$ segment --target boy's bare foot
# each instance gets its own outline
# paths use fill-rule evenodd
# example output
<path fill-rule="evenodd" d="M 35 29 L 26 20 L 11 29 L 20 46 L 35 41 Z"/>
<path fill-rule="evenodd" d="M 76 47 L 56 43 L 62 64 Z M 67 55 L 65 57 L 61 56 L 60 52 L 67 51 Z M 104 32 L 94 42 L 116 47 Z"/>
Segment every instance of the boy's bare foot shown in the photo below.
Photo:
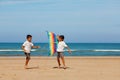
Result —
<path fill-rule="evenodd" d="M 65 67 L 64 65 L 63 69 L 67 69 L 66 65 Z"/>
<path fill-rule="evenodd" d="M 60 69 L 60 66 L 58 66 L 58 69 Z"/>
<path fill-rule="evenodd" d="M 28 67 L 29 66 L 25 65 L 24 68 L 27 69 Z"/>
<path fill-rule="evenodd" d="M 60 69 L 61 65 L 61 64 L 57 67 Z"/>

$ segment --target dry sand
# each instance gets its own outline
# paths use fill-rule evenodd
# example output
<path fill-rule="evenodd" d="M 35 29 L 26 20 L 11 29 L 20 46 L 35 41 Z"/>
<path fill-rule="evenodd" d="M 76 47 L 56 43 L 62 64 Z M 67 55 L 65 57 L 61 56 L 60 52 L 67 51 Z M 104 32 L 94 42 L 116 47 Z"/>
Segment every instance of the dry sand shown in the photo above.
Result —
<path fill-rule="evenodd" d="M 56 66 L 57 68 L 56 58 L 52 57 L 33 57 L 30 62 L 29 67 L 29 69 L 24 69 L 24 66 L 25 58 L 21 57 L 9 57 L 11 58 L 4 57 L 0 57 L 0 80 L 120 80 L 120 57 L 67 57 L 66 59 L 66 63 L 68 68 L 66 70 L 62 69 L 57 69 Z"/>

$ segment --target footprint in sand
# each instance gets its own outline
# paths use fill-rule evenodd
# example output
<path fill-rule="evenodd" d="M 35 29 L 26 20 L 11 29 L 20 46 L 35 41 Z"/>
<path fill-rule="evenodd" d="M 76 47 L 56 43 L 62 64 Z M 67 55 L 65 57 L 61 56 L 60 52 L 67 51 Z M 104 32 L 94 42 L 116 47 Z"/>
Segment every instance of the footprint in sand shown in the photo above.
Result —
<path fill-rule="evenodd" d="M 5 76 L 5 74 L 1 74 L 1 76 Z"/>

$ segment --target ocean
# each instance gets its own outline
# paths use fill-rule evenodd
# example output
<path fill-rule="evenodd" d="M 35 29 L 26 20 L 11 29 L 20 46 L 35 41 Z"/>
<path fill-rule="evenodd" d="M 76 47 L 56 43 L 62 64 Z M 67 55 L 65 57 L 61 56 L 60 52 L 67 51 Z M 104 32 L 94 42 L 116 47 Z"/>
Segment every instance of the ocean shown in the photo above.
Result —
<path fill-rule="evenodd" d="M 68 46 L 71 48 L 72 54 L 70 54 L 66 51 L 68 50 L 65 50 L 64 55 L 67 56 L 120 56 L 120 43 L 68 43 Z M 24 53 L 21 48 L 22 44 L 23 43 L 0 43 L 0 56 L 24 56 Z M 34 44 L 42 47 L 39 49 L 32 49 L 31 55 L 34 56 L 50 56 L 48 55 L 49 53 L 49 48 L 48 43 L 36 43 Z M 56 54 L 55 55 L 56 57 Z"/>

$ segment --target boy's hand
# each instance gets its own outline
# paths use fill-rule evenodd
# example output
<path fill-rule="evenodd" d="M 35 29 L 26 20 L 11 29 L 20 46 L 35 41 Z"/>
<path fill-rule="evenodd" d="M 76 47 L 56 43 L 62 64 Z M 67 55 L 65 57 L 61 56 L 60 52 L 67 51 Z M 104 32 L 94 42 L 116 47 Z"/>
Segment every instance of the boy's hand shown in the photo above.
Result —
<path fill-rule="evenodd" d="M 68 50 L 69 54 L 73 53 L 71 51 L 71 50 Z"/>
<path fill-rule="evenodd" d="M 37 46 L 37 48 L 40 48 L 40 46 Z"/>
<path fill-rule="evenodd" d="M 28 51 L 26 51 L 24 46 L 22 46 L 23 51 L 26 52 Z"/>
<path fill-rule="evenodd" d="M 40 46 L 32 46 L 32 48 L 40 48 Z"/>
<path fill-rule="evenodd" d="M 69 47 L 67 47 L 69 53 L 71 54 L 72 53 Z"/>
<path fill-rule="evenodd" d="M 23 51 L 26 53 L 28 52 L 24 49 Z"/>

